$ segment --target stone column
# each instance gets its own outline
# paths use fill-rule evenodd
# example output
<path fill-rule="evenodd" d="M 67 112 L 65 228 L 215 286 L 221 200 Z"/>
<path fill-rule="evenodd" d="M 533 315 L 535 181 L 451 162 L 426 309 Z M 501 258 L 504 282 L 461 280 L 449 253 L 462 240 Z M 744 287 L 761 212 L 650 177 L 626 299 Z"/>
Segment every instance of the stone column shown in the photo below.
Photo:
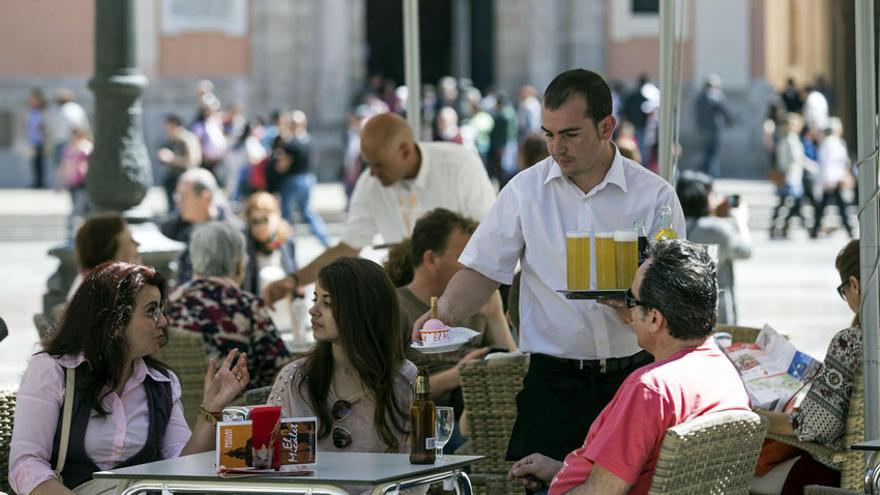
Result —
<path fill-rule="evenodd" d="M 139 204 L 152 184 L 152 175 L 143 136 L 140 97 L 147 83 L 146 77 L 139 73 L 136 63 L 134 0 L 96 0 L 95 73 L 89 84 L 95 95 L 95 145 L 87 177 L 87 191 L 95 209 L 123 211 Z"/>

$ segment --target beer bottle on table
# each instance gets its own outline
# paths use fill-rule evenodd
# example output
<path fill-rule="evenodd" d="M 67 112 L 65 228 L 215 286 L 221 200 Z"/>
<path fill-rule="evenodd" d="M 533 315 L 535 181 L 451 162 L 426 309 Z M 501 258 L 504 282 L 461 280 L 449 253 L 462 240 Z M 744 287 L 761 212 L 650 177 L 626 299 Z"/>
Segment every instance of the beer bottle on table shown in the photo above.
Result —
<path fill-rule="evenodd" d="M 654 238 L 655 241 L 660 240 L 668 240 L 677 239 L 677 234 L 672 226 L 672 207 L 667 205 L 661 208 L 660 227 Z"/>
<path fill-rule="evenodd" d="M 646 231 L 645 221 L 641 218 L 636 218 L 633 223 L 633 228 L 636 232 L 638 244 L 638 262 L 639 266 L 644 262 L 647 257 L 647 251 L 649 244 Z"/>
<path fill-rule="evenodd" d="M 435 441 L 436 412 L 435 405 L 431 398 L 429 384 L 428 370 L 424 367 L 419 369 L 416 381 L 416 395 L 410 410 L 411 445 L 410 462 L 414 464 L 434 464 L 436 456 Z"/>

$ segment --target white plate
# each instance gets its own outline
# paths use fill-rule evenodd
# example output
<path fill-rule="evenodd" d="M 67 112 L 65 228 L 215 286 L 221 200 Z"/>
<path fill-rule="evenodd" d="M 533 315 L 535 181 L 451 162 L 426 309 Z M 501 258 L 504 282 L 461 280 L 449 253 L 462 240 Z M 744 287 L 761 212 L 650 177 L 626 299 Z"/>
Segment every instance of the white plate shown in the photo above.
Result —
<path fill-rule="evenodd" d="M 463 327 L 450 327 L 449 332 L 450 341 L 438 344 L 423 344 L 419 342 L 412 342 L 410 347 L 425 354 L 432 354 L 450 352 L 458 349 L 475 337 L 480 334 L 476 331 Z"/>

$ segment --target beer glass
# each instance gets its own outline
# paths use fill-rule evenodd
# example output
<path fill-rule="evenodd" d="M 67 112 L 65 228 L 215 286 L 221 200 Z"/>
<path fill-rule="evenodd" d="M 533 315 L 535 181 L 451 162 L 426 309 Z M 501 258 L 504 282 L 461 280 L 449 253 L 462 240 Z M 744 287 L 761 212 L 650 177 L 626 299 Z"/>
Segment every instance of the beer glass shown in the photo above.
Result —
<path fill-rule="evenodd" d="M 570 231 L 566 233 L 566 260 L 567 280 L 568 290 L 590 290 L 590 284 L 591 236 L 589 231 Z"/>
<path fill-rule="evenodd" d="M 618 288 L 628 288 L 632 285 L 638 266 L 638 233 L 634 230 L 619 230 L 614 232 L 614 239 L 616 251 L 617 271 L 617 284 Z"/>
<path fill-rule="evenodd" d="M 596 234 L 596 289 L 617 289 L 617 262 L 614 238 L 614 232 L 604 232 Z"/>

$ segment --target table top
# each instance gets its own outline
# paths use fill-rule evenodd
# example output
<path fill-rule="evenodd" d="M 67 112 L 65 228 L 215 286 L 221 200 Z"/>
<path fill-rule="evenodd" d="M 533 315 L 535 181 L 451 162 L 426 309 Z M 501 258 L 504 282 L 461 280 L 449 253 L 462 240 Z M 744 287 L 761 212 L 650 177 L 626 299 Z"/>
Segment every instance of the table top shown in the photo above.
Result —
<path fill-rule="evenodd" d="M 851 446 L 851 449 L 855 450 L 870 451 L 880 451 L 880 440 L 872 440 L 858 443 Z"/>
<path fill-rule="evenodd" d="M 296 483 L 358 484 L 375 485 L 412 477 L 426 475 L 463 467 L 483 459 L 483 456 L 448 455 L 433 465 L 421 465 L 409 464 L 409 454 L 350 453 L 318 452 L 318 464 L 313 466 L 314 474 L 309 476 L 257 476 L 235 479 L 242 482 L 268 480 Z M 202 453 L 109 471 L 103 471 L 93 474 L 97 478 L 135 480 L 158 479 L 172 481 L 214 481 L 221 480 L 214 467 L 215 451 Z"/>

